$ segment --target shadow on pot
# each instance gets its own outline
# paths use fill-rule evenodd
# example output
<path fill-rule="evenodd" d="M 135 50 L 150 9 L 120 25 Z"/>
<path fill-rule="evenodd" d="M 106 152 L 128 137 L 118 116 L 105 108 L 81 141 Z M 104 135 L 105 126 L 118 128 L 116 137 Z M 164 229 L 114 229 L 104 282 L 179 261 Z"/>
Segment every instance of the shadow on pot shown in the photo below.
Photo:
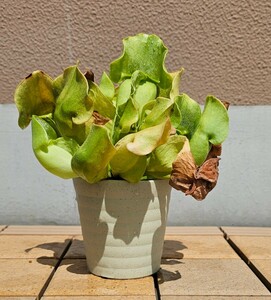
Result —
<path fill-rule="evenodd" d="M 133 278 L 145 276 L 152 274 L 159 270 L 161 257 L 171 189 L 167 180 L 147 181 L 142 181 L 136 184 L 132 184 L 122 180 L 105 180 L 92 185 L 80 179 L 74 179 L 74 183 L 84 241 L 88 266 L 90 271 L 97 275 L 112 278 Z"/>
<path fill-rule="evenodd" d="M 159 271 L 163 248 L 165 230 L 167 219 L 171 189 L 166 180 L 148 181 L 143 181 L 137 184 L 131 184 L 121 180 L 111 181 L 107 180 L 91 185 L 81 179 L 75 179 L 74 183 L 79 212 L 87 262 L 88 267 L 91 273 L 104 277 L 124 279 L 144 277 L 155 273 Z M 179 250 L 184 246 L 180 245 L 175 245 L 175 249 Z M 74 243 L 70 249 L 73 249 Z M 181 259 L 178 256 L 174 258 Z"/>

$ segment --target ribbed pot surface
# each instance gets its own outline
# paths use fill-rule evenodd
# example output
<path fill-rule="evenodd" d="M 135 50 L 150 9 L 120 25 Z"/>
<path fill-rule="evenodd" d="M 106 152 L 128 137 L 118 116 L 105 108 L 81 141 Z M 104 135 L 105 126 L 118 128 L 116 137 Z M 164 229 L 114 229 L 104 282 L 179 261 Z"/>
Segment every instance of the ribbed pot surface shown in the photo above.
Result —
<path fill-rule="evenodd" d="M 164 238 L 171 188 L 168 183 L 168 180 L 158 180 L 142 181 L 136 184 L 131 184 L 123 180 L 105 180 L 95 184 L 89 184 L 82 179 L 76 178 L 74 181 L 85 248 L 88 267 L 91 273 L 105 277 L 122 279 L 144 277 L 159 271 Z"/>

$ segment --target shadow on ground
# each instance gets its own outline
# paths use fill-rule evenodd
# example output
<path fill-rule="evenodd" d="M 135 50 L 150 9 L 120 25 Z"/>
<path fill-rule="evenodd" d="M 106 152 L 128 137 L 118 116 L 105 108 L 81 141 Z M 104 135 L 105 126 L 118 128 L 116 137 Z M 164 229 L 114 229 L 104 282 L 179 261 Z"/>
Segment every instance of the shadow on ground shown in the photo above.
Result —
<path fill-rule="evenodd" d="M 24 250 L 29 253 L 33 249 L 38 248 L 52 251 L 52 256 L 42 256 L 36 259 L 38 263 L 45 265 L 49 265 L 56 269 L 60 266 L 67 266 L 66 269 L 69 272 L 76 274 L 86 275 L 90 274 L 87 266 L 84 249 L 83 241 L 76 239 L 67 239 L 63 242 L 57 242 L 40 244 L 34 247 Z M 183 264 L 182 260 L 184 256 L 181 251 L 187 248 L 184 244 L 179 241 L 171 240 L 165 240 L 164 245 L 161 268 L 158 273 L 158 284 L 162 283 L 166 281 L 172 281 L 177 280 L 182 277 L 178 270 L 174 271 L 170 271 L 163 269 L 163 265 L 172 265 Z M 55 265 L 55 259 L 58 259 L 58 263 L 59 264 Z"/>

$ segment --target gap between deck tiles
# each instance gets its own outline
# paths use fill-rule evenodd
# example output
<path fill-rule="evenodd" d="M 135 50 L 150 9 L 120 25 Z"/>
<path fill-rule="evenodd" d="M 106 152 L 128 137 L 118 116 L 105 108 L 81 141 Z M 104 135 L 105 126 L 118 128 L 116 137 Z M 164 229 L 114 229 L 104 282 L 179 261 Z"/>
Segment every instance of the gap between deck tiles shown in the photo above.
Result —
<path fill-rule="evenodd" d="M 36 300 L 38 300 L 42 299 L 43 296 L 52 279 L 61 263 L 69 249 L 72 244 L 73 240 L 72 238 L 68 243 L 64 249 L 57 262 L 48 278 L 41 289 L 37 297 L 36 296 Z"/>
<path fill-rule="evenodd" d="M 264 285 L 269 291 L 271 294 L 271 283 L 265 277 L 261 272 L 250 260 L 238 246 L 237 244 L 233 242 L 228 233 L 220 227 L 220 229 L 222 232 L 224 237 L 227 242 L 235 252 L 245 263 L 255 275 Z"/>
<path fill-rule="evenodd" d="M 242 259 L 259 280 L 264 284 L 267 289 L 271 292 L 271 284 L 257 268 L 253 264 L 248 258 L 230 238 L 230 234 L 227 233 L 226 229 L 224 230 L 220 227 L 214 227 L 219 230 L 224 237 L 227 242 L 238 256 Z M 42 299 L 45 292 L 57 270 L 71 246 L 74 241 L 75 240 L 71 239 L 65 248 L 60 256 L 56 265 L 52 271 L 38 295 L 36 300 Z M 181 230 L 176 227 L 173 227 L 169 229 L 168 235 L 172 235 L 173 233 L 177 235 L 182 235 L 182 233 L 185 235 L 196 235 L 195 234 L 194 230 L 190 231 L 193 228 L 189 228 L 188 232 Z M 161 299 L 158 281 L 157 280 L 157 273 L 153 277 L 153 282 L 156 295 L 156 299 Z M 10 227 L 8 225 L 0 229 L 1 233 Z M 204 232 L 196 234 L 197 235 L 201 235 L 201 233 L 205 236 Z M 218 232 L 213 232 L 214 236 Z M 210 235 L 211 231 L 210 233 L 207 235 Z"/>

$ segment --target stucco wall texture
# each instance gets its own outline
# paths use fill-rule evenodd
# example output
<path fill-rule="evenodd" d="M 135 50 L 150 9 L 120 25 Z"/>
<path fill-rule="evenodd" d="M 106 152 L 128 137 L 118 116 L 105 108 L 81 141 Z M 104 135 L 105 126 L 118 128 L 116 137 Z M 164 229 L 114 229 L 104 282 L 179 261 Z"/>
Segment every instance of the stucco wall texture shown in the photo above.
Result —
<path fill-rule="evenodd" d="M 91 68 L 99 80 L 103 70 L 108 71 L 109 63 L 118 56 L 122 50 L 122 38 L 141 32 L 154 33 L 160 36 L 168 47 L 167 67 L 170 72 L 182 66 L 186 71 L 182 79 L 181 89 L 197 101 L 202 102 L 209 93 L 237 105 L 271 104 L 271 2 L 267 0 L 260 1 L 244 0 L 208 0 L 196 1 L 174 0 L 101 1 L 55 0 L 38 1 L 30 0 L 1 0 L 0 5 L 0 103 L 12 103 L 14 90 L 19 81 L 34 70 L 41 69 L 53 77 L 58 75 L 63 69 L 79 60 L 81 69 Z"/>

